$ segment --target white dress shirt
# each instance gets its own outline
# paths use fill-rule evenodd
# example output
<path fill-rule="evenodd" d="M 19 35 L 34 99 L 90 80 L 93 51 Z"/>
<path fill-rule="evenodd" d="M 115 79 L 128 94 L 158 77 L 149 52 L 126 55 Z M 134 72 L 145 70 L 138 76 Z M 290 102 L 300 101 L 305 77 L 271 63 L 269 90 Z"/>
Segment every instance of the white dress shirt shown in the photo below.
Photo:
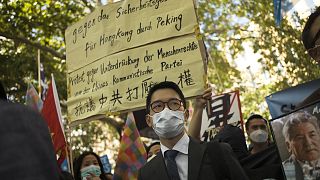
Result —
<path fill-rule="evenodd" d="M 178 171 L 180 178 L 180 180 L 187 180 L 188 178 L 188 148 L 190 139 L 186 133 L 184 133 L 184 134 L 180 140 L 176 143 L 172 149 L 173 150 L 175 150 L 179 152 L 177 155 L 175 159 L 177 165 Z M 164 155 L 165 151 L 170 150 L 170 149 L 165 146 L 160 142 L 160 146 L 163 157 L 164 157 Z M 165 163 L 167 163 L 166 161 L 165 159 Z"/>

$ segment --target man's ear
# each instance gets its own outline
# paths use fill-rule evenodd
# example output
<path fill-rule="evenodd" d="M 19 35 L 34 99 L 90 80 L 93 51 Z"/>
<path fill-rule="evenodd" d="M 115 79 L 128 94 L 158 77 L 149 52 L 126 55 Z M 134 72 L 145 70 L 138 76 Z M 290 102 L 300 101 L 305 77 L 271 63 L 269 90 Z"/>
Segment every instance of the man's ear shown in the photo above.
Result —
<path fill-rule="evenodd" d="M 288 141 L 286 141 L 286 145 L 287 149 L 288 150 L 291 155 L 292 153 L 292 152 L 290 144 Z"/>
<path fill-rule="evenodd" d="M 152 117 L 148 114 L 144 117 L 146 118 L 146 122 L 149 127 L 152 127 L 153 123 L 153 121 Z"/>
<path fill-rule="evenodd" d="M 184 119 L 186 123 L 188 121 L 189 115 L 189 110 L 187 108 L 184 113 L 184 117 L 186 119 Z"/>

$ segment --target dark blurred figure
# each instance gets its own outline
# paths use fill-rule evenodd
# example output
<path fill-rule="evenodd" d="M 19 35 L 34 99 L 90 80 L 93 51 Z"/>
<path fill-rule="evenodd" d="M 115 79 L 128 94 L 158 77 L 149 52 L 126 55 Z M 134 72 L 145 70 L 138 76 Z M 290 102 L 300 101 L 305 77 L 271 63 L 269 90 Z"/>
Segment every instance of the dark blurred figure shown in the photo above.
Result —
<path fill-rule="evenodd" d="M 240 160 L 248 156 L 249 154 L 249 152 L 247 148 L 246 143 L 245 137 L 243 131 L 238 127 L 228 124 L 224 126 L 214 138 L 213 141 L 215 141 L 227 143 L 230 145 L 234 153 L 237 157 Z"/>
<path fill-rule="evenodd" d="M 47 124 L 38 113 L 30 109 L 23 105 L 0 101 L 0 141 L 1 145 L 0 152 L 0 180 L 59 180 L 59 171 L 52 143 Z"/>
<path fill-rule="evenodd" d="M 256 180 L 269 179 L 275 179 L 280 180 L 284 179 L 284 174 L 283 174 L 281 166 L 282 166 L 280 157 L 278 153 L 277 148 L 275 144 L 271 144 L 265 149 L 254 154 L 252 154 L 242 159 L 241 160 L 240 162 L 243 168 L 247 174 L 250 180 Z"/>
<path fill-rule="evenodd" d="M 92 152 L 84 152 L 75 160 L 74 167 L 74 176 L 75 180 L 82 180 L 85 178 L 83 177 L 88 177 L 88 180 L 107 180 L 107 179 L 103 172 L 103 166 L 99 156 L 96 153 Z"/>
<path fill-rule="evenodd" d="M 303 30 L 302 36 L 302 40 L 305 47 L 308 52 L 308 54 L 320 64 L 320 7 L 318 7 L 315 12 L 310 15 L 305 26 Z"/>
<path fill-rule="evenodd" d="M 74 179 L 71 173 L 70 173 L 66 171 L 61 171 L 59 175 L 60 176 L 60 180 L 74 180 Z"/>
<path fill-rule="evenodd" d="M 7 100 L 6 91 L 5 93 L 4 87 L 1 82 L 0 80 L 0 100 L 7 101 Z"/>

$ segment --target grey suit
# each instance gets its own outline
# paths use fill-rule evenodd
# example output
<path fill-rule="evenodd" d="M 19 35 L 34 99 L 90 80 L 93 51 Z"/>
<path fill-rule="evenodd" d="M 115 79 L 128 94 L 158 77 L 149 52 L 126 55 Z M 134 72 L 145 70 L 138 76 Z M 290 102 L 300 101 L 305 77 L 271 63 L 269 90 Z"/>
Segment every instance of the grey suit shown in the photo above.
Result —
<path fill-rule="evenodd" d="M 243 180 L 242 179 L 246 180 L 247 178 L 238 161 L 231 152 L 231 148 L 225 144 L 219 144 L 224 155 L 219 155 L 220 162 L 213 162 L 215 163 L 219 163 L 214 166 L 212 164 L 212 160 L 207 149 L 208 143 L 202 143 L 190 138 L 189 146 L 188 159 L 188 180 L 204 180 L 208 179 L 213 180 L 218 180 L 216 173 L 221 172 L 220 169 L 223 168 L 228 170 L 227 176 L 229 177 L 225 179 Z M 169 180 L 164 159 L 161 152 L 159 152 L 156 157 L 155 157 L 149 162 L 139 170 L 138 180 Z M 227 166 L 217 169 L 218 165 L 219 166 L 221 161 L 225 162 L 220 164 L 223 164 Z"/>

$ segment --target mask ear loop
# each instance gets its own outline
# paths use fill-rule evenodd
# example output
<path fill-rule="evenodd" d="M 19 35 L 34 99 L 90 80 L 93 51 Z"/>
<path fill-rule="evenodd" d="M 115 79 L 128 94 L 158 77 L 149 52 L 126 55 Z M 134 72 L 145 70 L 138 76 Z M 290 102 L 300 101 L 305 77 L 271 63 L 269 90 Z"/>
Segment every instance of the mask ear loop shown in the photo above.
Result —
<path fill-rule="evenodd" d="M 145 119 L 146 117 L 146 121 L 151 121 L 152 121 L 151 126 L 152 129 L 154 129 L 153 116 L 149 115 L 151 114 L 146 114 Z M 147 123 L 149 127 L 150 127 L 148 123 L 148 122 Z M 150 117 L 151 119 L 152 120 L 149 119 Z"/>
<path fill-rule="evenodd" d="M 182 112 L 184 112 L 184 125 L 185 127 L 189 127 L 189 121 L 188 123 L 189 115 L 189 111 L 190 110 L 186 109 Z"/>

